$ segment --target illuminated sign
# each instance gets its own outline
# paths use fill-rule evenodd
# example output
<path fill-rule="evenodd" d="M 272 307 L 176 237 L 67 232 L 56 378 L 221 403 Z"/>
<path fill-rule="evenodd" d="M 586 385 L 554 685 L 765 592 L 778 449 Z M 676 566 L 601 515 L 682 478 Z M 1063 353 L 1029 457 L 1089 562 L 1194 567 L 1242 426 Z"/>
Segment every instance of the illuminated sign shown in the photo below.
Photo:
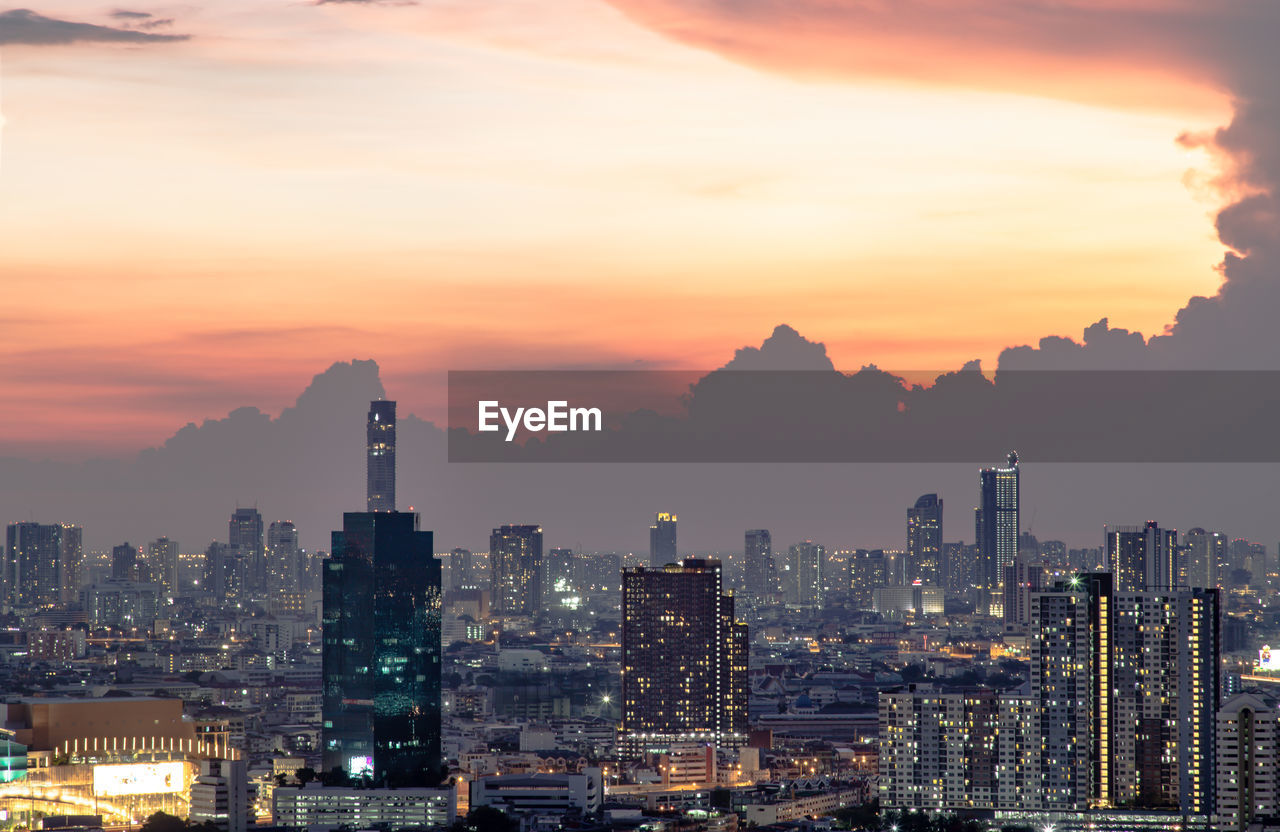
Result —
<path fill-rule="evenodd" d="M 348 762 L 348 771 L 349 775 L 357 777 L 362 776 L 373 776 L 373 757 L 365 756 L 351 756 Z"/>
<path fill-rule="evenodd" d="M 1280 672 L 1280 650 L 1273 653 L 1272 649 L 1268 646 L 1263 646 L 1259 652 L 1259 658 L 1257 664 L 1257 671 L 1274 672 Z"/>
<path fill-rule="evenodd" d="M 113 796 L 176 793 L 184 792 L 184 765 L 180 762 L 161 762 L 108 765 L 95 765 L 93 769 L 94 791 L 97 796 Z"/>

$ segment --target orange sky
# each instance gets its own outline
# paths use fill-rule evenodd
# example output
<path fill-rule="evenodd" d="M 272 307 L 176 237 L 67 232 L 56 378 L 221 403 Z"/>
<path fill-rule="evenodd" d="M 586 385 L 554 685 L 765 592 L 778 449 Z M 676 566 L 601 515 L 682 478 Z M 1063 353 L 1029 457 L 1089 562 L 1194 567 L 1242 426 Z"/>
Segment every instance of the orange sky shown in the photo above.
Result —
<path fill-rule="evenodd" d="M 599 0 L 463 0 L 417 5 L 220 0 L 206 5 L 136 5 L 192 39 L 175 43 L 3 47 L 3 133 L 0 159 L 0 382 L 8 393 L 0 415 L 0 452 L 114 453 L 160 442 L 178 426 L 250 403 L 276 413 L 333 360 L 377 358 L 390 394 L 429 418 L 442 415 L 441 379 L 446 368 L 592 366 L 715 367 L 783 322 L 827 346 L 837 367 L 946 368 L 1051 334 L 1074 335 L 1104 315 L 1116 326 L 1158 333 L 1192 294 L 1213 294 L 1223 248 L 1214 235 L 1213 159 L 1175 141 L 1185 131 L 1204 132 L 1230 119 L 1228 95 L 1167 63 L 1071 73 L 1031 50 L 989 58 L 958 43 L 947 56 L 973 69 L 948 83 L 885 61 L 849 78 L 771 71 L 660 33 Z M 99 4 L 67 0 L 33 7 L 46 16 L 120 27 Z"/>

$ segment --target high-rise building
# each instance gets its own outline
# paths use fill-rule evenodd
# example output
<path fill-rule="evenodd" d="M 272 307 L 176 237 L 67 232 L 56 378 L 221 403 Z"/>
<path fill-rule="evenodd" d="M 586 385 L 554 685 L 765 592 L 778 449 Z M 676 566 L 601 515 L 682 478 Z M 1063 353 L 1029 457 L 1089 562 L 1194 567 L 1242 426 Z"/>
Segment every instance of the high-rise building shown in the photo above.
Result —
<path fill-rule="evenodd" d="M 1112 754 L 1111 797 L 1112 805 L 1175 810 L 1197 815 L 1211 814 L 1214 804 L 1213 739 L 1220 687 L 1219 653 L 1220 645 L 1218 589 L 1188 589 L 1116 593 L 1113 601 L 1111 635 Z"/>
<path fill-rule="evenodd" d="M 541 613 L 543 598 L 543 529 L 536 525 L 504 525 L 491 532 L 489 556 L 491 607 L 494 614 L 501 616 L 537 616 Z"/>
<path fill-rule="evenodd" d="M 138 562 L 138 550 L 127 542 L 113 547 L 111 565 L 112 565 L 111 578 L 116 581 L 143 581 L 147 576 L 142 574 L 143 570 Z"/>
<path fill-rule="evenodd" d="M 942 581 L 942 563 L 941 559 L 943 526 L 943 501 L 935 494 L 927 494 L 918 498 L 913 507 L 907 508 L 907 577 L 909 582 L 919 581 L 927 585 L 940 585 Z"/>
<path fill-rule="evenodd" d="M 659 567 L 669 563 L 677 563 L 677 526 L 678 518 L 675 514 L 667 512 L 658 512 L 655 516 L 655 522 L 650 528 L 650 566 Z"/>
<path fill-rule="evenodd" d="M 1186 532 L 1181 550 L 1180 571 L 1183 585 L 1190 587 L 1211 587 L 1218 586 L 1217 551 L 1216 540 L 1223 537 L 1221 534 L 1208 532 L 1204 528 L 1195 527 Z"/>
<path fill-rule="evenodd" d="M 305 565 L 300 553 L 298 532 L 294 523 L 290 521 L 272 521 L 267 532 L 267 563 L 268 581 L 273 588 L 288 591 L 299 591 L 305 582 Z"/>
<path fill-rule="evenodd" d="M 74 603 L 79 597 L 79 593 L 87 578 L 84 571 L 83 542 L 83 529 L 79 525 L 61 523 L 60 562 L 62 573 L 63 603 Z"/>
<path fill-rule="evenodd" d="M 1256 692 L 1247 691 L 1236 694 L 1222 704 L 1216 719 L 1216 789 L 1213 828 L 1217 830 L 1233 830 L 1244 832 L 1260 819 L 1273 818 L 1280 814 L 1280 705 L 1272 698 Z"/>
<path fill-rule="evenodd" d="M 65 592 L 63 526 L 56 524 L 42 524 L 31 522 L 11 523 L 7 529 L 4 570 L 9 602 L 16 607 L 51 607 L 63 601 Z"/>
<path fill-rule="evenodd" d="M 546 556 L 544 578 L 544 594 L 548 593 L 558 602 L 577 595 L 577 586 L 574 573 L 575 560 L 573 550 L 569 548 L 557 547 L 549 550 Z"/>
<path fill-rule="evenodd" d="M 221 606 L 235 604 L 243 599 L 250 583 L 248 560 L 238 549 L 228 544 L 216 541 L 210 544 L 205 553 L 204 579 L 202 584 L 204 591 L 213 601 L 216 606 Z"/>
<path fill-rule="evenodd" d="M 244 558 L 247 575 L 247 581 L 241 590 L 247 593 L 253 591 L 261 593 L 266 590 L 267 574 L 264 540 L 264 524 L 260 512 L 255 508 L 243 508 L 237 507 L 230 518 L 228 544 Z"/>
<path fill-rule="evenodd" d="M 178 543 L 162 536 L 149 544 L 147 558 L 149 569 L 156 582 L 160 585 L 165 595 L 169 597 L 175 597 L 178 591 Z"/>
<path fill-rule="evenodd" d="M 1153 521 L 1141 526 L 1105 528 L 1105 549 L 1108 566 L 1114 575 L 1117 591 L 1168 590 L 1178 586 L 1180 573 L 1177 561 L 1177 531 L 1172 529 L 1162 529 Z"/>
<path fill-rule="evenodd" d="M 1029 561 L 1020 555 L 1012 566 L 1006 567 L 1003 587 L 1004 599 L 1003 608 L 1005 628 L 1009 632 L 1025 632 L 1030 623 L 1030 596 L 1034 593 L 1044 591 L 1047 587 L 1048 571 L 1042 563 Z"/>
<path fill-rule="evenodd" d="M 323 764 L 326 771 L 338 766 L 352 776 L 368 776 L 388 784 L 427 785 L 437 783 L 441 761 L 440 706 L 441 686 L 441 569 L 433 551 L 432 532 L 420 530 L 417 513 L 381 512 L 344 513 L 342 530 L 333 532 L 330 558 L 325 561 L 323 583 Z"/>
<path fill-rule="evenodd" d="M 824 593 L 823 567 L 825 563 L 825 547 L 810 540 L 807 540 L 789 547 L 789 564 L 794 577 L 794 599 L 788 597 L 788 602 L 801 606 L 822 608 Z"/>
<path fill-rule="evenodd" d="M 879 694 L 879 797 L 882 808 L 917 808 L 933 811 L 994 808 L 999 697 L 993 689 L 943 692 L 929 684 L 914 684 Z"/>
<path fill-rule="evenodd" d="M 463 548 L 455 548 L 450 551 L 449 558 L 450 588 L 453 591 L 477 587 L 477 577 L 474 573 L 474 556 L 470 550 Z"/>
<path fill-rule="evenodd" d="M 674 742 L 703 742 L 724 746 L 742 745 L 747 729 L 747 625 L 735 620 L 734 599 L 723 590 L 720 560 L 686 558 L 681 564 L 623 569 L 622 578 L 622 720 L 619 730 L 619 749 L 623 754 L 667 753 Z"/>
<path fill-rule="evenodd" d="M 367 421 L 367 508 L 368 512 L 387 511 L 396 511 L 396 401 L 380 400 L 371 401 Z"/>
<path fill-rule="evenodd" d="M 1019 516 L 1020 505 L 1018 455 L 1011 451 L 1005 467 L 984 468 L 980 472 L 980 500 L 975 512 L 975 537 L 980 561 L 979 578 L 987 589 L 995 589 L 1003 581 L 1004 569 L 1013 563 L 1017 555 L 1020 529 Z"/>
<path fill-rule="evenodd" d="M 777 572 L 772 547 L 771 535 L 768 529 L 746 530 L 744 550 L 744 574 L 746 595 L 756 601 L 777 592 Z"/>

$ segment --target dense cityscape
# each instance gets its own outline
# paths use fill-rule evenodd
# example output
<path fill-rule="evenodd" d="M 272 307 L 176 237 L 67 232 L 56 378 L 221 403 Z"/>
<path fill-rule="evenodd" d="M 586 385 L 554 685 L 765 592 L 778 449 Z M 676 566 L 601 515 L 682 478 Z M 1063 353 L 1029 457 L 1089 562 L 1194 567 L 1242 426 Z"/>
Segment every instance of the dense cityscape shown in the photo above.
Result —
<path fill-rule="evenodd" d="M 194 553 L 168 538 L 88 552 L 74 523 L 11 522 L 5 545 L 0 821 L 8 829 L 288 829 L 796 829 L 1277 829 L 1280 657 L 1270 657 L 1277 621 L 1267 606 L 1278 563 L 1266 545 L 1199 528 L 1181 532 L 1152 521 L 1107 529 L 1100 546 L 1075 548 L 1020 531 L 1018 454 L 978 473 L 972 544 L 945 539 L 943 500 L 930 492 L 907 508 L 902 550 L 842 548 L 810 540 L 775 545 L 768 528 L 746 529 L 740 551 L 689 553 L 680 549 L 677 512 L 655 512 L 647 552 L 585 552 L 553 544 L 557 533 L 532 524 L 498 524 L 486 552 L 440 549 L 415 512 L 396 510 L 396 402 L 378 399 L 367 413 L 366 509 L 336 518 L 329 552 L 305 551 L 289 520 L 266 522 L 260 507 L 233 507 L 226 537 Z"/>

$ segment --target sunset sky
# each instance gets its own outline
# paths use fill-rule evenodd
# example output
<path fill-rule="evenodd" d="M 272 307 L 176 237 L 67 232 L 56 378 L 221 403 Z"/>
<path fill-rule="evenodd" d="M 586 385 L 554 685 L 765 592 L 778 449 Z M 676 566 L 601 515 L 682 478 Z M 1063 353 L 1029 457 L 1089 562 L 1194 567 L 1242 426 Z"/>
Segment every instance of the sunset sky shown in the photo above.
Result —
<path fill-rule="evenodd" d="M 783 322 L 826 345 L 837 368 L 953 369 L 975 357 L 992 366 L 1001 348 L 1079 332 L 1099 319 L 1150 335 L 1162 331 L 1192 296 L 1217 292 L 1224 249 L 1213 216 L 1240 191 L 1205 136 L 1231 121 L 1239 83 L 1210 49 L 1180 51 L 1192 6 L 1182 0 L 1077 0 L 1060 4 L 1079 19 L 1013 15 L 994 24 L 981 3 L 903 2 L 904 13 L 835 15 L 832 0 L 797 0 L 793 15 L 777 0 L 741 0 L 741 15 L 725 0 L 422 0 L 418 4 L 263 0 L 111 3 L 36 1 L 25 14 L 0 4 L 0 387 L 0 454 L 118 454 L 160 443 L 179 426 L 250 404 L 275 414 L 332 361 L 373 357 L 403 410 L 441 419 L 443 371 L 452 368 L 643 366 L 712 369 Z M 931 23 L 941 8 L 973 7 L 976 17 Z"/>

